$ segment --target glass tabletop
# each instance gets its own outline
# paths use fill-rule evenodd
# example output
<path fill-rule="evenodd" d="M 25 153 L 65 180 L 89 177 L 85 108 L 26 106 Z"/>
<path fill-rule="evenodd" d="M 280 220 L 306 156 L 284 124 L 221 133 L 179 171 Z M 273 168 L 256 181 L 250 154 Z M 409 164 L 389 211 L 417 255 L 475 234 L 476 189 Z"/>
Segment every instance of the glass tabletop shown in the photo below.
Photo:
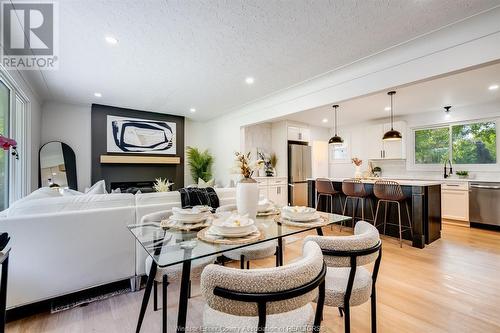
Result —
<path fill-rule="evenodd" d="M 261 237 L 257 240 L 243 244 L 215 244 L 204 241 L 197 238 L 198 231 L 186 231 L 170 228 L 161 227 L 159 222 L 129 225 L 128 228 L 132 233 L 136 239 L 156 263 L 160 267 L 165 267 L 181 263 L 188 260 L 194 260 L 210 256 L 219 255 L 227 251 L 246 247 L 265 242 L 276 240 L 280 238 L 305 232 L 319 228 L 319 227 L 305 223 L 299 227 L 286 225 L 275 221 L 275 216 L 268 216 L 264 217 L 257 217 L 255 224 L 261 233 Z M 351 220 L 352 217 L 319 212 L 326 219 L 325 226 Z"/>

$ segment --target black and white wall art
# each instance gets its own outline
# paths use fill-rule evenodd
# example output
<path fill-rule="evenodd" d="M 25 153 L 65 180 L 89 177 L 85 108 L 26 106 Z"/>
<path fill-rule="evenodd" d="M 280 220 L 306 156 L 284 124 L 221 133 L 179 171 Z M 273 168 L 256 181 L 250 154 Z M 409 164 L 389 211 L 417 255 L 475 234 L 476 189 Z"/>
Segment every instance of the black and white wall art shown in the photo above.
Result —
<path fill-rule="evenodd" d="M 123 117 L 107 115 L 107 153 L 131 153 L 154 154 L 176 154 L 176 123 L 163 121 Z"/>

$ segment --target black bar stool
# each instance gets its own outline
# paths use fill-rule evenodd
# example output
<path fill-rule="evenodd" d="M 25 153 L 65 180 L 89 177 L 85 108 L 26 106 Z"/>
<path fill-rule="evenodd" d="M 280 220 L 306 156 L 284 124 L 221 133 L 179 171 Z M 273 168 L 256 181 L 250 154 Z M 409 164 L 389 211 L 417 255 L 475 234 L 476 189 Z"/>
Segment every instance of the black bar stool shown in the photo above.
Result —
<path fill-rule="evenodd" d="M 380 203 L 383 202 L 385 203 L 384 225 L 384 229 L 383 233 L 385 234 L 386 229 L 386 225 L 394 225 L 399 227 L 399 231 L 400 247 L 402 247 L 402 232 L 409 230 L 412 237 L 413 237 L 412 226 L 410 214 L 406 196 L 405 196 L 399 183 L 392 181 L 384 180 L 380 180 L 375 182 L 374 187 L 374 194 L 378 200 L 376 212 L 374 220 L 374 224 L 376 227 L 380 226 L 376 224 Z M 387 223 L 387 211 L 389 203 L 396 203 L 398 207 L 398 224 L 392 223 Z M 401 203 L 405 203 L 408 218 L 409 226 L 402 226 L 401 215 Z"/>
<path fill-rule="evenodd" d="M 340 210 L 342 210 L 343 205 L 341 197 L 341 192 L 334 189 L 332 181 L 326 178 L 319 178 L 315 180 L 316 193 L 317 191 L 316 200 L 316 209 L 318 209 L 319 200 L 323 195 L 326 199 L 326 210 L 328 213 L 328 202 L 330 202 L 330 212 L 333 213 L 334 211 L 333 204 L 333 200 L 336 195 L 339 200 L 340 206 Z"/>
<path fill-rule="evenodd" d="M 356 179 L 347 179 L 342 182 L 342 191 L 346 197 L 344 204 L 343 211 L 342 215 L 345 215 L 347 207 L 347 203 L 350 198 L 352 205 L 353 212 L 352 215 L 353 226 L 354 228 L 355 216 L 357 209 L 358 203 L 361 202 L 361 219 L 365 221 L 364 206 L 365 208 L 365 200 L 368 199 L 369 205 L 370 203 L 372 222 L 374 219 L 373 204 L 366 189 L 364 184 L 360 180 Z M 342 221 L 340 229 L 344 223 Z M 354 205 L 356 201 L 356 206 Z"/>

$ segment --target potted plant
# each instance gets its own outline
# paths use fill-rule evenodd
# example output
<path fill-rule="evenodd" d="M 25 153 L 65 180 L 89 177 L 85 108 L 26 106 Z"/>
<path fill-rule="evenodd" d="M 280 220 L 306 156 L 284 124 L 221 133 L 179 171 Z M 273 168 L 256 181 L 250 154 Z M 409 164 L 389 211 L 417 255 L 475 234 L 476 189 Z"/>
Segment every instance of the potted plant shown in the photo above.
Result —
<path fill-rule="evenodd" d="M 461 179 L 465 179 L 468 178 L 469 174 L 468 171 L 458 171 L 456 172 L 457 176 Z"/>
<path fill-rule="evenodd" d="M 198 183 L 198 180 L 201 179 L 206 182 L 212 181 L 212 167 L 214 159 L 212 155 L 206 150 L 201 152 L 198 148 L 190 147 L 188 146 L 186 150 L 187 160 L 191 175 L 195 183 Z"/>
<path fill-rule="evenodd" d="M 382 169 L 381 168 L 377 166 L 378 167 L 374 167 L 373 170 L 373 175 L 376 177 L 381 177 L 382 171 Z"/>
<path fill-rule="evenodd" d="M 256 218 L 259 195 L 258 183 L 252 178 L 253 174 L 264 164 L 262 158 L 252 162 L 250 160 L 250 153 L 244 154 L 237 152 L 235 154 L 235 160 L 234 173 L 239 174 L 241 178 L 236 187 L 236 201 L 238 213 L 241 215 L 247 214 L 251 218 Z"/>
<path fill-rule="evenodd" d="M 271 162 L 271 158 L 267 158 L 263 153 L 259 152 L 258 154 L 261 161 L 262 159 L 264 168 L 265 176 L 267 177 L 273 177 L 274 175 L 274 170 Z"/>

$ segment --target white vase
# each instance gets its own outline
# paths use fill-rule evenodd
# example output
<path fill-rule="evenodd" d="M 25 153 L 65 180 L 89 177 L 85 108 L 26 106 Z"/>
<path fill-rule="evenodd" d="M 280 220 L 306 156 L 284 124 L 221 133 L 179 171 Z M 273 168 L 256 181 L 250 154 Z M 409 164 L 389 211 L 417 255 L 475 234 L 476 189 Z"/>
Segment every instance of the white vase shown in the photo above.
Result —
<path fill-rule="evenodd" d="M 255 219 L 257 212 L 259 193 L 258 183 L 254 179 L 250 178 L 246 178 L 237 183 L 236 190 L 236 202 L 238 213 L 241 215 L 248 214 L 249 218 Z"/>
<path fill-rule="evenodd" d="M 361 166 L 355 166 L 355 171 L 354 178 L 361 179 L 359 178 L 363 178 L 362 169 L 361 171 Z"/>

